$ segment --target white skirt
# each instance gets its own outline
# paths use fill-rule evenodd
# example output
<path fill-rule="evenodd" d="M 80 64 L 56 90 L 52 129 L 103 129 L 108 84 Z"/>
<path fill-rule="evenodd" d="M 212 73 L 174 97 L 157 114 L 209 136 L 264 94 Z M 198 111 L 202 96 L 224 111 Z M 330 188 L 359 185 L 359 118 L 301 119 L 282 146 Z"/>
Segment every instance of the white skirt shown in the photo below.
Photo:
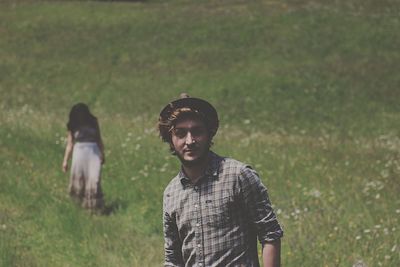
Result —
<path fill-rule="evenodd" d="M 101 152 L 96 142 L 78 142 L 74 144 L 72 158 L 69 192 L 71 196 L 79 201 L 83 207 L 91 209 L 103 207 L 103 194 L 101 188 Z"/>

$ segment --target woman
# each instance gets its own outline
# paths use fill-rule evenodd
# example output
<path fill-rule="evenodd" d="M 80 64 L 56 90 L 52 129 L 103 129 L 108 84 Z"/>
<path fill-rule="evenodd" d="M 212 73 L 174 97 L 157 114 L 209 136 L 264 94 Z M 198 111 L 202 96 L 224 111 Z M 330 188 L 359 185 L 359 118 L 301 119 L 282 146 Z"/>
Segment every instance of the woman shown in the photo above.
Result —
<path fill-rule="evenodd" d="M 101 188 L 101 166 L 105 161 L 104 154 L 104 150 L 97 118 L 91 114 L 87 105 L 82 103 L 78 103 L 71 108 L 67 125 L 68 132 L 67 137 L 67 141 L 62 168 L 64 173 L 68 171 L 68 162 L 72 153 L 72 159 L 70 179 L 69 190 L 69 194 L 80 203 L 85 208 L 93 210 L 103 208 L 103 196 Z"/>

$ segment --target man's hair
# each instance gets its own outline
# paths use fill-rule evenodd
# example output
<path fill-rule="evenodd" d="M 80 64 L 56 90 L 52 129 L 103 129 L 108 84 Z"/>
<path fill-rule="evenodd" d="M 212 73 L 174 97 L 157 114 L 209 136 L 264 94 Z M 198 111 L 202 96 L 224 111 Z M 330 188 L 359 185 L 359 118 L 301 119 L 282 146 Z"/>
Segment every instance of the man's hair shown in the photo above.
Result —
<path fill-rule="evenodd" d="M 204 114 L 194 109 L 187 107 L 183 107 L 177 109 L 173 111 L 169 117 L 165 120 L 160 120 L 158 124 L 159 133 L 162 140 L 167 143 L 172 144 L 172 131 L 175 127 L 177 121 L 185 118 L 198 119 L 204 122 L 210 139 L 210 143 L 213 136 L 212 134 L 212 130 L 209 125 L 209 123 Z"/>

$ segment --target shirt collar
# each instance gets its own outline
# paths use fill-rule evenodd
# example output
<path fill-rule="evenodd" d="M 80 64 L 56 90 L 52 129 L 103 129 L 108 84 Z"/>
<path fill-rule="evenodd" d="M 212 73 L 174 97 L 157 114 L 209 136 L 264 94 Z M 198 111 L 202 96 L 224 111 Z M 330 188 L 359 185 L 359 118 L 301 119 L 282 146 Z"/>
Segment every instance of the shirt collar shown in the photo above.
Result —
<path fill-rule="evenodd" d="M 205 173 L 205 177 L 209 177 L 215 179 L 219 178 L 218 177 L 219 171 L 219 167 L 221 160 L 221 158 L 213 152 L 211 150 L 209 153 L 210 161 L 208 165 Z M 190 184 L 190 180 L 189 179 L 185 174 L 182 167 L 178 175 L 178 177 L 181 182 L 183 186 Z M 204 177 L 200 179 L 203 181 Z"/>

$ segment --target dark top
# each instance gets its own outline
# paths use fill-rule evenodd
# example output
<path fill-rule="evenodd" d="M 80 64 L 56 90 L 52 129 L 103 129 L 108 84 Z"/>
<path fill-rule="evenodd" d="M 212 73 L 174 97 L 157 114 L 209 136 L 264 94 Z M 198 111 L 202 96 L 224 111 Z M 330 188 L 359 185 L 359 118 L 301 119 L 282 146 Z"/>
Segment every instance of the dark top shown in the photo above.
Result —
<path fill-rule="evenodd" d="M 98 142 L 99 140 L 99 132 L 98 127 L 88 126 L 82 126 L 77 129 L 77 130 L 73 132 L 73 136 L 74 142 Z"/>

